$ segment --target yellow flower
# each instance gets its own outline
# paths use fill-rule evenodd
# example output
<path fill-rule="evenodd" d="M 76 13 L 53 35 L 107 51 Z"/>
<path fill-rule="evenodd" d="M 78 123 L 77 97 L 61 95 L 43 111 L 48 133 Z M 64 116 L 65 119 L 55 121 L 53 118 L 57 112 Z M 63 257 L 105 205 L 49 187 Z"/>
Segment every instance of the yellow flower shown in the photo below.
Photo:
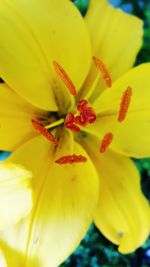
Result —
<path fill-rule="evenodd" d="M 32 205 L 32 201 L 31 180 L 31 176 L 32 178 L 31 172 L 28 171 L 21 166 L 15 164 L 9 163 L 5 163 L 1 162 L 0 165 L 0 231 L 1 231 L 13 224 L 15 224 L 28 214 L 31 209 Z"/>
<path fill-rule="evenodd" d="M 0 4 L 0 75 L 6 83 L 0 85 L 0 98 L 1 102 L 0 111 L 0 149 L 14 151 L 8 160 L 23 165 L 33 172 L 33 195 L 34 207 L 30 215 L 21 223 L 1 234 L 1 246 L 5 254 L 8 267 L 54 267 L 59 265 L 76 247 L 86 232 L 93 219 L 100 230 L 108 239 L 119 246 L 119 251 L 126 253 L 132 252 L 145 241 L 149 233 L 149 206 L 140 189 L 140 179 L 137 171 L 133 163 L 128 157 L 144 157 L 150 155 L 150 104 L 149 100 L 150 64 L 144 64 L 130 71 L 132 64 L 141 45 L 142 35 L 142 22 L 138 19 L 113 8 L 104 0 L 92 0 L 84 20 L 70 1 L 66 0 L 12 0 L 2 0 Z"/>

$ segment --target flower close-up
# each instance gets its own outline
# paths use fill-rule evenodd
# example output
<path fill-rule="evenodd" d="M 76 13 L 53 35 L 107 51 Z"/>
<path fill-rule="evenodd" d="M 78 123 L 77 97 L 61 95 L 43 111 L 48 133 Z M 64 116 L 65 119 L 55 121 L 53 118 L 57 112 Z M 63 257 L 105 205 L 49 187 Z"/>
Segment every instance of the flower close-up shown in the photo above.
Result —
<path fill-rule="evenodd" d="M 139 174 L 131 158 L 150 157 L 150 62 L 132 68 L 139 50 L 142 44 L 143 24 L 141 20 L 118 9 L 113 8 L 106 0 L 90 0 L 87 14 L 83 17 L 72 2 L 68 0 L 1 0 L 0 5 L 0 76 L 3 81 L 0 85 L 0 150 L 12 152 L 6 161 L 9 164 L 19 164 L 32 172 L 33 208 L 29 215 L 13 226 L 1 231 L 0 246 L 6 260 L 7 267 L 57 267 L 76 249 L 93 221 L 102 234 L 113 243 L 117 245 L 119 252 L 125 254 L 133 252 L 145 242 L 149 235 L 150 227 L 150 213 L 149 204 L 141 189 Z"/>

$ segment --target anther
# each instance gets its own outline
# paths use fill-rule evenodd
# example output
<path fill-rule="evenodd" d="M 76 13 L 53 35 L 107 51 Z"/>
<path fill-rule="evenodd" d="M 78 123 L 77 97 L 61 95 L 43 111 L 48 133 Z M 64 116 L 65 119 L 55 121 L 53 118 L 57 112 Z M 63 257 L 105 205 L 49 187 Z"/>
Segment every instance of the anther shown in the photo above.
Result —
<path fill-rule="evenodd" d="M 70 93 L 74 96 L 78 95 L 77 94 L 77 92 L 75 86 L 71 80 L 66 72 L 60 64 L 54 61 L 53 60 L 53 64 L 56 72 L 62 80 L 66 86 L 69 90 Z"/>
<path fill-rule="evenodd" d="M 107 133 L 104 137 L 102 141 L 99 149 L 100 153 L 104 153 L 112 141 L 113 137 L 113 134 L 111 133 Z"/>
<path fill-rule="evenodd" d="M 120 109 L 118 117 L 118 121 L 121 122 L 126 118 L 124 117 L 126 117 L 130 102 L 131 102 L 132 90 L 131 86 L 130 88 L 129 86 L 123 94 L 122 99 L 120 105 Z"/>
<path fill-rule="evenodd" d="M 45 128 L 44 127 L 38 120 L 32 120 L 32 123 L 34 128 L 37 132 L 41 134 L 45 137 L 51 142 L 55 145 L 59 144 L 58 143 L 57 139 L 51 134 L 53 133 L 51 133 Z"/>
<path fill-rule="evenodd" d="M 60 158 L 55 161 L 56 163 L 61 164 L 70 164 L 79 163 L 86 162 L 87 160 L 87 158 L 81 155 L 77 155 L 73 154 L 74 155 L 67 155 Z"/>
<path fill-rule="evenodd" d="M 97 59 L 94 55 L 93 60 L 93 61 L 95 65 L 100 71 L 103 77 L 103 78 L 105 81 L 108 87 L 111 87 L 112 85 L 112 81 L 109 73 L 104 63 L 98 58 Z"/>

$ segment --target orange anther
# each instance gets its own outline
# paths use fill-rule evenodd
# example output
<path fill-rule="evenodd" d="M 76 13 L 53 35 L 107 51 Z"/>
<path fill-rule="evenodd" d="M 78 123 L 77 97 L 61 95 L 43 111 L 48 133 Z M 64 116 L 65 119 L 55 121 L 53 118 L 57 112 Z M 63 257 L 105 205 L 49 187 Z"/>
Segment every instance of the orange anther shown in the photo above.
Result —
<path fill-rule="evenodd" d="M 118 117 L 118 121 L 121 122 L 126 118 L 124 117 L 126 117 L 130 102 L 131 102 L 132 90 L 131 86 L 130 88 L 129 86 L 123 94 L 122 99 L 120 105 L 120 109 Z"/>
<path fill-rule="evenodd" d="M 112 81 L 109 73 L 104 63 L 98 58 L 97 59 L 94 55 L 93 60 L 93 61 L 95 65 L 100 71 L 103 77 L 103 78 L 105 81 L 108 87 L 111 87 L 112 85 Z"/>
<path fill-rule="evenodd" d="M 101 152 L 99 153 L 104 153 L 112 141 L 113 137 L 113 134 L 111 133 L 107 133 L 104 137 L 101 143 L 99 151 Z"/>
<path fill-rule="evenodd" d="M 33 118 L 32 123 L 34 128 L 37 132 L 41 134 L 45 137 L 55 145 L 59 144 L 58 143 L 57 139 L 51 134 L 53 133 L 51 133 L 45 128 L 44 127 L 38 120 L 34 120 Z"/>
<path fill-rule="evenodd" d="M 77 163 L 86 162 L 87 160 L 87 158 L 81 155 L 77 155 L 73 154 L 74 155 L 67 155 L 60 158 L 55 161 L 56 163 L 61 164 L 68 164 L 66 163 L 70 164 Z"/>
<path fill-rule="evenodd" d="M 70 93 L 74 96 L 78 95 L 77 94 L 77 92 L 75 86 L 71 80 L 66 72 L 60 64 L 54 61 L 53 62 L 54 67 L 56 71 L 56 72 L 62 80 L 66 86 L 69 90 Z"/>

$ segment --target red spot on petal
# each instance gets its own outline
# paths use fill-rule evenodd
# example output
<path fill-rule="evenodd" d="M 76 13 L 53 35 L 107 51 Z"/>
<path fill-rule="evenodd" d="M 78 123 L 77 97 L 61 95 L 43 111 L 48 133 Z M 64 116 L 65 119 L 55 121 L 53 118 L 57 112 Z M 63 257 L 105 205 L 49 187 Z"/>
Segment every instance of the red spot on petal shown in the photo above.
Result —
<path fill-rule="evenodd" d="M 100 71 L 103 77 L 103 78 L 105 81 L 108 87 L 111 87 L 112 85 L 112 81 L 109 73 L 104 63 L 99 59 L 94 56 L 93 59 L 93 61 L 95 65 Z"/>
<path fill-rule="evenodd" d="M 104 153 L 112 141 L 113 137 L 113 134 L 111 133 L 107 133 L 104 137 L 102 141 L 99 149 L 100 153 Z"/>
<path fill-rule="evenodd" d="M 64 83 L 69 90 L 70 93 L 74 96 L 78 95 L 77 94 L 77 92 L 75 86 L 71 80 L 66 72 L 60 64 L 54 61 L 53 60 L 53 64 L 55 69 L 57 73 Z"/>
<path fill-rule="evenodd" d="M 55 161 L 56 163 L 61 164 L 68 164 L 66 163 L 71 164 L 85 162 L 87 161 L 87 158 L 81 155 L 77 155 L 73 154 L 74 155 L 67 155 L 60 158 Z"/>
<path fill-rule="evenodd" d="M 118 121 L 121 122 L 126 118 L 124 117 L 126 117 L 130 102 L 131 102 L 132 90 L 131 86 L 130 88 L 129 86 L 123 94 L 122 99 L 120 105 L 120 109 L 118 117 Z"/>
<path fill-rule="evenodd" d="M 45 128 L 44 127 L 38 120 L 32 120 L 32 123 L 34 128 L 37 132 L 41 134 L 45 137 L 51 142 L 55 145 L 59 144 L 58 143 L 57 139 Z"/>

